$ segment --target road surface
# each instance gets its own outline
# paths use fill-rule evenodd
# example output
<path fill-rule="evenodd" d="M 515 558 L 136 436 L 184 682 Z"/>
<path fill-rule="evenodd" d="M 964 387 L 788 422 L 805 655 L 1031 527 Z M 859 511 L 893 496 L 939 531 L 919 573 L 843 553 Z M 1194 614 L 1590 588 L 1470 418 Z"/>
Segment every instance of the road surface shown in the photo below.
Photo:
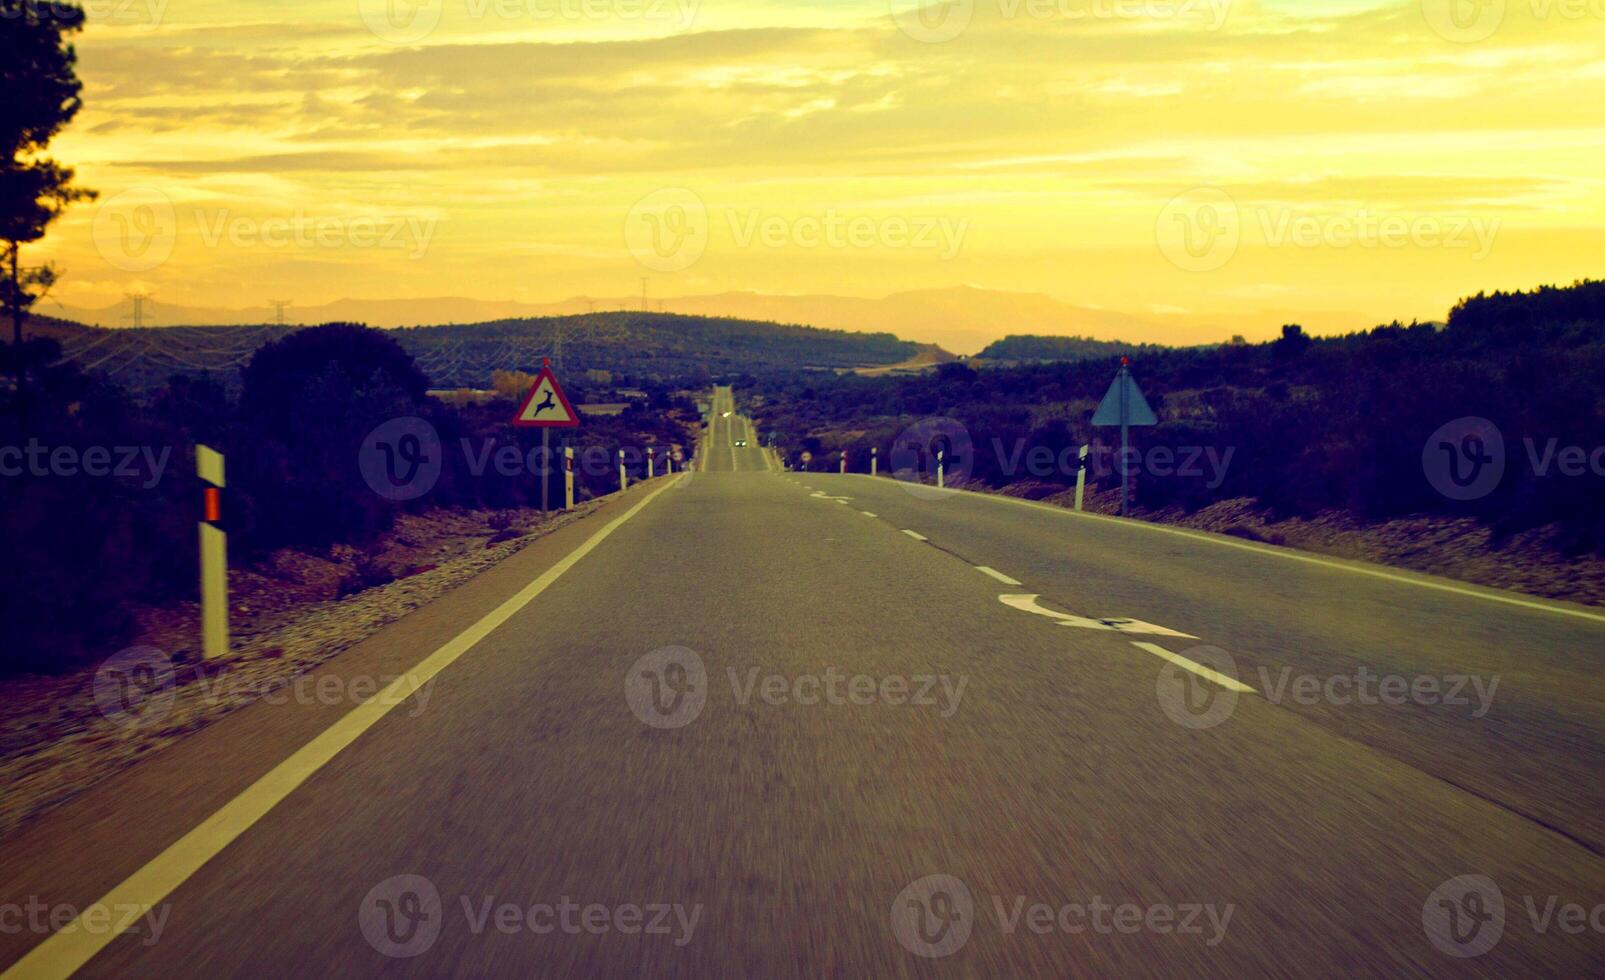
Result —
<path fill-rule="evenodd" d="M 66 931 L 0 928 L 0 958 L 19 976 L 459 976 L 463 977 L 1585 975 L 1600 961 L 1605 880 L 1599 614 L 1422 577 L 870 477 L 780 472 L 722 388 L 695 471 L 638 485 L 590 518 L 562 529 L 325 666 L 334 684 L 410 670 L 426 687 L 386 712 L 344 703 L 258 704 L 232 715 L 24 827 L 0 846 L 0 907 L 139 909 L 128 933 L 65 915 Z"/>
<path fill-rule="evenodd" d="M 729 386 L 715 387 L 712 400 L 710 428 L 705 441 L 707 451 L 702 454 L 700 466 L 704 471 L 738 472 L 771 471 L 777 468 L 769 453 L 761 447 L 755 427 L 749 417 L 735 412 L 733 391 Z M 736 442 L 745 442 L 741 447 Z"/>

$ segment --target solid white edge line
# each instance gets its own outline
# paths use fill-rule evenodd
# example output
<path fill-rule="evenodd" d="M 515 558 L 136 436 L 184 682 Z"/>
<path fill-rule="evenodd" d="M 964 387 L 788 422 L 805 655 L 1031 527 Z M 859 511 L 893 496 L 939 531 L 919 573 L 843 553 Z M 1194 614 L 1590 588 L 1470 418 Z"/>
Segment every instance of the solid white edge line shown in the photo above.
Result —
<path fill-rule="evenodd" d="M 1173 653 L 1153 643 L 1133 641 L 1132 645 L 1137 647 L 1190 671 L 1223 687 L 1239 693 L 1258 694 L 1255 689 L 1235 679 Z"/>
<path fill-rule="evenodd" d="M 1017 587 L 1022 585 L 1021 582 L 994 569 L 987 566 L 977 565 L 975 568 L 979 571 L 991 577 L 1004 584 Z"/>
<path fill-rule="evenodd" d="M 904 529 L 900 532 L 922 542 L 928 541 L 928 538 L 912 530 Z"/>
<path fill-rule="evenodd" d="M 84 918 L 92 908 L 137 908 L 148 912 L 382 718 L 519 611 L 671 485 L 666 483 L 609 523 L 510 598 L 331 725 L 83 911 L 74 921 L 52 934 L 0 974 L 0 980 L 37 980 L 69 977 L 114 940 L 135 917 L 123 916 L 114 926 L 88 928 Z"/>
<path fill-rule="evenodd" d="M 1426 573 L 1400 574 L 1387 569 L 1342 562 L 1290 549 L 1273 547 L 1150 522 L 1076 511 L 1002 495 L 947 488 L 946 493 L 966 496 L 1022 506 L 1074 519 L 1093 520 L 1182 537 L 1223 547 L 1227 547 L 1419 587 L 1556 614 L 1565 615 L 1605 623 L 1605 613 L 1555 604 L 1544 600 L 1504 594 L 1425 577 Z M 888 477 L 870 477 L 866 474 L 846 474 L 866 479 L 892 479 Z"/>

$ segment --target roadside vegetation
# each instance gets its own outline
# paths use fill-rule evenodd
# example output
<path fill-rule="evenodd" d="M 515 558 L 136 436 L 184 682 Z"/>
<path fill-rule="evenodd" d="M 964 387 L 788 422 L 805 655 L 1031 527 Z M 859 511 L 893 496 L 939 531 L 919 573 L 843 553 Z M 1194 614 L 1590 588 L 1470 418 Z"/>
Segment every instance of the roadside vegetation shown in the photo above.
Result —
<path fill-rule="evenodd" d="M 0 445 L 18 450 L 0 459 L 0 533 L 9 558 L 0 568 L 0 673 L 59 671 L 117 650 L 133 636 L 132 606 L 193 599 L 197 589 L 196 523 L 200 518 L 201 484 L 194 475 L 193 446 L 198 442 L 223 451 L 228 463 L 224 514 L 232 564 L 244 566 L 284 547 L 311 552 L 376 543 L 401 514 L 437 508 L 490 509 L 539 506 L 539 480 L 525 465 L 506 475 L 487 462 L 490 452 L 514 446 L 521 461 L 540 446 L 539 432 L 510 426 L 515 404 L 506 398 L 454 407 L 426 394 L 431 382 L 388 332 L 337 324 L 296 331 L 260 348 L 240 372 L 236 396 L 215 380 L 176 375 L 145 398 L 57 358 L 53 341 L 29 341 L 20 352 L 30 359 L 27 421 L 17 413 L 16 391 L 0 392 Z M 689 444 L 696 406 L 657 383 L 639 382 L 644 398 L 616 415 L 591 418 L 553 439 L 554 451 L 568 442 L 606 464 L 576 468 L 576 497 L 581 500 L 617 489 L 617 451 L 623 447 L 633 480 L 645 476 L 644 447 Z M 442 472 L 430 492 L 411 501 L 390 501 L 368 486 L 358 462 L 363 437 L 383 422 L 410 416 L 426 420 L 439 432 Z M 562 502 L 561 469 L 551 471 L 551 501 Z M 577 404 L 589 397 L 583 380 L 568 391 Z"/>
<path fill-rule="evenodd" d="M 1150 348 L 1132 353 L 1132 370 L 1160 419 L 1159 426 L 1132 430 L 1133 446 L 1144 460 L 1229 460 L 1224 469 L 1200 464 L 1192 474 L 1157 473 L 1139 463 L 1133 478 L 1135 500 L 1143 509 L 1197 509 L 1225 499 L 1251 498 L 1280 518 L 1338 509 L 1372 521 L 1417 514 L 1475 517 L 1500 536 L 1553 524 L 1557 548 L 1572 554 L 1605 552 L 1605 477 L 1597 469 L 1605 439 L 1605 282 L 1587 281 L 1567 287 L 1473 296 L 1454 307 L 1445 325 L 1395 323 L 1341 337 L 1313 338 L 1291 324 L 1275 342 L 1186 349 Z M 1026 473 L 1009 462 L 1041 446 L 1061 460 L 1065 450 L 1091 443 L 1102 460 L 1118 445 L 1118 429 L 1092 428 L 1090 418 L 1118 368 L 1119 356 L 1080 357 L 1071 361 L 1000 367 L 947 364 L 926 375 L 882 378 L 813 375 L 753 376 L 759 425 L 795 467 L 809 451 L 814 469 L 835 470 L 845 449 L 853 471 L 868 471 L 871 447 L 878 447 L 884 473 L 897 436 L 919 419 L 951 417 L 967 430 L 975 450 L 967 472 L 976 485 L 1047 495 L 1074 485 L 1075 466 Z M 1503 437 L 1504 476 L 1485 497 L 1451 500 L 1428 477 L 1422 456 L 1431 436 L 1445 424 L 1468 416 L 1488 419 Z M 1119 486 L 1119 473 L 1107 465 L 1091 475 L 1104 488 Z"/>

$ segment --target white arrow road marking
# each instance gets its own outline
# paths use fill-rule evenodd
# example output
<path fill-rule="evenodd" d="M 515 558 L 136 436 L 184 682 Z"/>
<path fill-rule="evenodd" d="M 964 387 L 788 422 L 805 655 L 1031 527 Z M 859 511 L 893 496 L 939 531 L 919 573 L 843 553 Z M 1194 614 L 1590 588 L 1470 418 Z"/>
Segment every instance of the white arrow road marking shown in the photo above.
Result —
<path fill-rule="evenodd" d="M 1196 640 L 1194 636 L 1132 619 L 1120 618 L 1094 619 L 1060 612 L 1043 607 L 1036 602 L 1041 596 L 1034 595 L 1000 595 L 999 600 L 1012 608 L 1057 620 L 1061 625 L 1095 630 L 1137 634 L 1163 635 Z"/>
<path fill-rule="evenodd" d="M 1133 641 L 1133 645 L 1194 673 L 1230 690 L 1240 693 L 1258 694 L 1256 690 L 1232 677 L 1223 674 L 1173 653 L 1153 643 Z"/>
<path fill-rule="evenodd" d="M 1100 621 L 1055 611 L 1041 606 L 1036 602 L 1040 595 L 1000 595 L 998 600 L 1012 608 L 1058 620 L 1063 624 L 1096 630 L 1113 631 L 1112 627 Z"/>
<path fill-rule="evenodd" d="M 815 491 L 809 495 L 814 498 L 832 500 L 841 503 L 849 502 L 852 498 L 848 497 L 834 496 L 828 494 L 823 491 Z"/>
<path fill-rule="evenodd" d="M 1099 621 L 1113 630 L 1124 633 L 1158 635 L 1189 639 L 1198 639 L 1195 636 L 1133 619 L 1121 618 L 1110 618 Z"/>

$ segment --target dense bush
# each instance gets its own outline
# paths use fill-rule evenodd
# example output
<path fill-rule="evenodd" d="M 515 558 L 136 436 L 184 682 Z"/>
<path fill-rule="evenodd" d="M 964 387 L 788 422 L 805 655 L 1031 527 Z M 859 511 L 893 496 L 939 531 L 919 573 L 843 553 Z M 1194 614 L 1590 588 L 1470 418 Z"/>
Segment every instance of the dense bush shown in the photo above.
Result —
<path fill-rule="evenodd" d="M 34 455 L 0 455 L 0 532 L 8 557 L 0 569 L 0 673 L 59 670 L 117 650 L 132 638 L 131 605 L 194 598 L 198 580 L 196 534 L 202 486 L 194 474 L 193 444 L 203 443 L 223 451 L 228 463 L 224 515 L 232 560 L 238 565 L 285 546 L 319 550 L 337 543 L 364 545 L 386 530 L 402 510 L 446 506 L 503 508 L 539 504 L 539 479 L 526 468 L 508 476 L 473 464 L 497 447 L 516 446 L 523 458 L 540 445 L 540 432 L 510 427 L 511 405 L 500 402 L 457 410 L 426 395 L 429 381 L 389 333 L 340 324 L 299 330 L 260 348 L 243 370 L 236 403 L 216 379 L 177 376 L 143 402 L 103 379 L 84 376 L 48 341 L 0 347 L 2 358 L 26 357 L 32 366 L 28 412 L 20 418 L 9 391 L 0 391 L 0 450 L 40 448 Z M 686 442 L 685 430 L 670 415 L 695 418 L 694 406 L 674 403 L 663 386 L 648 386 L 648 405 L 557 433 L 552 446 L 594 447 L 591 468 L 576 471 L 579 500 L 617 489 L 617 451 L 623 447 L 633 480 L 644 476 L 642 445 Z M 444 452 L 441 476 L 429 493 L 411 502 L 390 502 L 370 489 L 357 462 L 364 437 L 383 421 L 418 416 L 435 426 Z M 110 456 L 107 475 L 94 476 L 60 462 L 91 459 L 102 450 Z M 358 569 L 358 588 L 382 581 L 380 569 Z M 562 503 L 561 467 L 551 471 L 551 501 Z"/>
<path fill-rule="evenodd" d="M 1446 326 L 1395 323 L 1343 337 L 1313 338 L 1291 324 L 1274 343 L 1145 352 L 1133 358 L 1133 370 L 1162 420 L 1158 427 L 1132 430 L 1135 449 L 1232 453 L 1218 486 L 1207 466 L 1196 476 L 1136 474 L 1134 496 L 1145 507 L 1198 507 L 1223 498 L 1252 497 L 1288 516 L 1339 507 L 1375 520 L 1417 512 L 1477 516 L 1501 532 L 1557 523 L 1569 548 L 1605 551 L 1605 480 L 1596 473 L 1575 477 L 1537 474 L 1531 459 L 1550 446 L 1605 447 L 1605 283 L 1587 282 L 1572 287 L 1467 299 L 1454 309 Z M 962 422 L 977 448 L 970 476 L 995 487 L 1026 477 L 1001 465 L 996 447 L 1046 446 L 1057 455 L 1066 444 L 1118 445 L 1118 430 L 1091 428 L 1090 416 L 1118 368 L 1118 357 L 891 378 L 822 375 L 758 376 L 760 426 L 775 435 L 794 465 L 808 448 L 818 468 L 835 468 L 838 450 L 848 450 L 852 468 L 867 471 L 870 447 L 877 446 L 884 462 L 898 433 L 918 418 L 944 415 Z M 1432 486 L 1423 470 L 1423 448 L 1440 425 L 1466 416 L 1490 419 L 1504 435 L 1507 469 L 1496 491 L 1468 503 L 1449 500 Z M 1068 486 L 1076 476 L 1073 468 L 1057 468 L 1045 478 Z M 1104 482 L 1118 485 L 1118 475 L 1105 469 Z"/>

